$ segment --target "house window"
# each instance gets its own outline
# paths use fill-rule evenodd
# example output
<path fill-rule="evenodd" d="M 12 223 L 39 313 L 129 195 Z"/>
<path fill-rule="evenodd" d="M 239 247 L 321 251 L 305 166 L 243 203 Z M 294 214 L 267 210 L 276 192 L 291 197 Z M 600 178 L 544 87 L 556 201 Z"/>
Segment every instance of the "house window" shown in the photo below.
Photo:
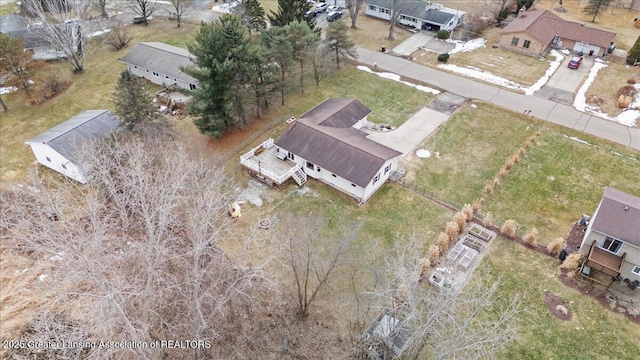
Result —
<path fill-rule="evenodd" d="M 517 46 L 519 42 L 519 38 L 515 37 L 513 37 L 512 40 L 511 45 L 516 46 Z"/>
<path fill-rule="evenodd" d="M 311 169 L 313 170 L 314 168 L 314 164 L 308 161 L 306 161 L 306 166 Z"/>
<path fill-rule="evenodd" d="M 375 185 L 378 180 L 379 182 L 380 177 L 380 174 L 378 174 L 374 177 L 373 181 L 373 185 Z"/>
<path fill-rule="evenodd" d="M 622 246 L 622 242 L 616 239 L 607 236 L 603 242 L 602 247 L 601 245 L 602 248 L 611 252 L 616 253 L 619 251 Z"/>
<path fill-rule="evenodd" d="M 636 266 L 632 269 L 632 273 L 637 274 L 635 275 L 640 275 L 640 266 Z"/>
<path fill-rule="evenodd" d="M 390 10 L 388 9 L 381 9 L 381 12 L 388 14 L 390 13 Z"/>
<path fill-rule="evenodd" d="M 65 165 L 65 164 L 60 165 L 62 166 L 62 168 L 66 170 L 67 169 Z"/>
<path fill-rule="evenodd" d="M 189 84 L 190 90 L 194 90 L 196 89 L 196 85 L 194 84 Z"/>
<path fill-rule="evenodd" d="M 356 187 L 356 185 L 352 183 L 351 184 L 352 187 Z"/>
<path fill-rule="evenodd" d="M 390 164 L 386 167 L 385 168 L 384 174 L 386 175 L 390 170 L 391 164 Z"/>
<path fill-rule="evenodd" d="M 336 178 L 337 176 L 335 174 L 331 174 L 332 176 L 332 177 Z"/>
<path fill-rule="evenodd" d="M 369 10 L 374 11 L 376 10 L 376 6 L 372 5 L 369 5 Z"/>
<path fill-rule="evenodd" d="M 51 162 L 51 159 L 48 157 L 46 157 L 46 160 L 49 162 Z"/>
<path fill-rule="evenodd" d="M 158 77 L 159 75 L 159 73 L 154 71 L 153 74 L 154 76 Z"/>
<path fill-rule="evenodd" d="M 294 154 L 290 152 L 288 153 L 288 157 L 290 160 L 294 160 L 295 158 Z"/>
<path fill-rule="evenodd" d="M 523 44 L 523 48 L 529 48 L 530 45 L 530 41 L 529 40 L 525 40 Z"/>

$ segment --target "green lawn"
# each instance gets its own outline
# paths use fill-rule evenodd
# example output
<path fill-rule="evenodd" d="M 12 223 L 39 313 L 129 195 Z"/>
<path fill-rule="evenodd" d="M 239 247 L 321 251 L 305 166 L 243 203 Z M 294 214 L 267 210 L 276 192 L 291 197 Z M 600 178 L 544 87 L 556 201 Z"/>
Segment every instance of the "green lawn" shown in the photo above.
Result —
<path fill-rule="evenodd" d="M 640 351 L 639 327 L 629 321 L 623 316 L 602 307 L 596 300 L 568 287 L 561 283 L 557 277 L 557 260 L 538 254 L 512 242 L 498 238 L 492 244 L 490 253 L 483 260 L 476 273 L 487 274 L 494 278 L 501 276 L 502 282 L 496 295 L 501 299 L 507 299 L 517 294 L 523 297 L 524 312 L 518 321 L 519 331 L 518 337 L 498 358 L 511 359 L 636 359 Z M 573 315 L 572 320 L 564 321 L 557 318 L 550 313 L 543 301 L 543 294 L 545 290 L 557 294 L 569 304 Z"/>
<path fill-rule="evenodd" d="M 486 200 L 482 207 L 483 212 L 491 211 L 500 220 L 513 219 L 523 226 L 523 231 L 535 225 L 544 240 L 549 241 L 558 236 L 564 236 L 570 227 L 583 213 L 592 214 L 602 195 L 605 186 L 612 186 L 631 193 L 640 193 L 640 152 L 550 124 L 530 119 L 486 104 L 477 104 L 477 108 L 466 107 L 453 115 L 445 125 L 423 145 L 433 153 L 438 151 L 441 156 L 421 160 L 422 166 L 416 173 L 416 183 L 426 187 L 459 204 L 470 203 L 482 197 Z M 524 143 L 535 131 L 540 131 L 540 135 L 535 143 L 505 177 L 500 179 L 500 184 L 490 196 L 483 192 L 485 184 L 495 178 L 503 165 Z M 594 146 L 588 146 L 569 137 L 581 138 Z"/>

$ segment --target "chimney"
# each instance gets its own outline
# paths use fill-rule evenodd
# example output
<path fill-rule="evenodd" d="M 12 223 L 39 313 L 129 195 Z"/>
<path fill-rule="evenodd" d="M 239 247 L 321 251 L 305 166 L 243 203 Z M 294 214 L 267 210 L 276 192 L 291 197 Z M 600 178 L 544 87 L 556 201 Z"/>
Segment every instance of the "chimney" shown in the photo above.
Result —
<path fill-rule="evenodd" d="M 287 121 L 286 119 L 287 129 L 291 129 L 294 125 L 296 122 L 296 118 L 293 116 L 291 116 Z"/>

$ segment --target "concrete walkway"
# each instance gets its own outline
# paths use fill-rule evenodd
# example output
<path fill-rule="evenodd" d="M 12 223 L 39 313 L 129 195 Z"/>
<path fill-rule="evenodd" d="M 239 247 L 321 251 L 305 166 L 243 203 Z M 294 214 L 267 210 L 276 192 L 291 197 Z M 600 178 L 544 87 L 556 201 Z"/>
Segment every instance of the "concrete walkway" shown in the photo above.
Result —
<path fill-rule="evenodd" d="M 374 51 L 361 48 L 357 48 L 359 62 L 372 68 L 377 63 L 377 69 L 395 73 L 404 77 L 415 80 L 470 99 L 477 99 L 491 103 L 513 111 L 521 113 L 526 109 L 532 109 L 535 117 L 627 146 L 640 151 L 640 128 L 632 128 L 588 114 L 578 111 L 570 105 L 562 104 L 538 96 L 528 96 L 452 74 L 417 64 L 405 59 Z"/>
<path fill-rule="evenodd" d="M 404 123 L 393 131 L 383 132 L 375 131 L 377 132 L 367 131 L 371 133 L 366 137 L 370 139 L 403 153 L 403 156 L 411 152 L 440 126 L 448 119 L 449 115 L 437 111 L 429 108 L 423 108 L 414 114 Z"/>

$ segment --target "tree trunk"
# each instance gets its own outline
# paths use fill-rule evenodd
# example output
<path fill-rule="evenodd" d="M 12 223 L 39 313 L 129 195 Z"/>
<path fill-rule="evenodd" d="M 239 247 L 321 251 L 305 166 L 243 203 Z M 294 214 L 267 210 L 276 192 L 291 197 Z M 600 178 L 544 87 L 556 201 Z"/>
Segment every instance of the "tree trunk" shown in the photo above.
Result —
<path fill-rule="evenodd" d="M 300 78 L 301 93 L 304 93 L 303 77 L 304 71 L 303 72 L 304 67 L 303 62 L 300 62 L 301 73 Z"/>
<path fill-rule="evenodd" d="M 2 98 L 0 96 L 0 105 L 5 112 L 9 110 L 8 109 Z"/>

